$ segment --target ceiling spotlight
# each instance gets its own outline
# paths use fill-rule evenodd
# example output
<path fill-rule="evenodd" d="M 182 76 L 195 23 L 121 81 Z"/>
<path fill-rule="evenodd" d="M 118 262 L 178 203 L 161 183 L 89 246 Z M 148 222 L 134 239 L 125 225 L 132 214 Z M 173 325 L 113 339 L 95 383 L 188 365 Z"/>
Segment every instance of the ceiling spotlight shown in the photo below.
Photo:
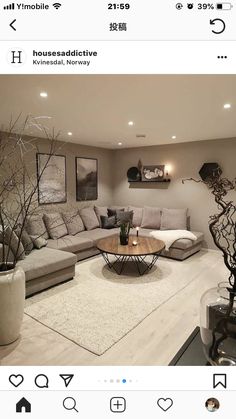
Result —
<path fill-rule="evenodd" d="M 48 96 L 47 92 L 41 92 L 40 95 L 43 99 L 44 98 L 48 97 Z"/>
<path fill-rule="evenodd" d="M 133 121 L 129 121 L 128 124 L 129 126 L 133 126 L 134 124 L 134 122 Z"/>
<path fill-rule="evenodd" d="M 224 109 L 230 109 L 231 108 L 231 104 L 227 103 L 225 104 L 224 105 Z"/>
<path fill-rule="evenodd" d="M 68 132 L 68 136 L 72 136 L 72 132 Z"/>
<path fill-rule="evenodd" d="M 176 137 L 175 135 L 171 137 L 173 140 L 177 138 Z"/>
<path fill-rule="evenodd" d="M 118 146 L 122 146 L 122 142 L 118 142 Z"/>

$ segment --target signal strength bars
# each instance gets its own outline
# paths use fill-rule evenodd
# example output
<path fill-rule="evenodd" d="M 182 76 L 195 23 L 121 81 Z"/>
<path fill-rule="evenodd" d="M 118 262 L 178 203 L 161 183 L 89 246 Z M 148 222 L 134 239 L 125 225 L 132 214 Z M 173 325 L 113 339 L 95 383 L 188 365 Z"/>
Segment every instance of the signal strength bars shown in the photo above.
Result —
<path fill-rule="evenodd" d="M 4 6 L 4 10 L 14 10 L 15 9 L 15 5 L 16 4 L 12 3 L 6 6 Z"/>

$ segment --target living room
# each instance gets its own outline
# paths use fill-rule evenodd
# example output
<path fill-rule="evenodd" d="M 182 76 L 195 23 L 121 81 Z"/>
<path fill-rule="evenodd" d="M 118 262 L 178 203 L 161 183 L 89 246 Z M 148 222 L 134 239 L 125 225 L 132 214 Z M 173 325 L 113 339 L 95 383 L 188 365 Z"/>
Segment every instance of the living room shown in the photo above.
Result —
<path fill-rule="evenodd" d="M 25 159 L 29 176 L 36 181 L 37 190 L 34 194 L 32 216 L 38 213 L 50 218 L 50 214 L 62 214 L 77 210 L 83 222 L 83 229 L 68 240 L 45 225 L 48 234 L 44 247 L 33 251 L 34 256 L 29 267 L 28 259 L 17 261 L 17 265 L 24 268 L 28 262 L 26 288 L 27 298 L 24 302 L 24 316 L 17 339 L 0 347 L 1 365 L 168 365 L 189 336 L 200 323 L 200 299 L 204 292 L 227 280 L 229 275 L 220 250 L 215 245 L 209 227 L 209 219 L 219 210 L 215 201 L 215 184 L 210 183 L 198 173 L 204 164 L 214 163 L 219 176 L 233 181 L 235 177 L 235 158 L 236 144 L 234 99 L 236 92 L 236 76 L 31 76 L 19 76 L 0 76 L 0 91 L 4 101 L 1 114 L 1 138 L 26 140 L 21 149 Z M 108 218 L 116 217 L 119 211 L 132 212 L 136 219 L 130 231 L 130 252 L 127 258 L 118 254 L 117 273 L 113 259 L 117 255 L 97 241 L 111 235 L 112 229 L 101 228 L 101 216 L 106 218 L 108 209 L 116 211 Z M 141 255 L 135 252 L 143 239 L 142 229 L 147 230 L 145 238 L 160 229 L 159 235 L 153 237 L 153 246 L 163 240 L 163 230 L 183 230 L 196 236 L 191 239 L 185 234 L 183 247 L 174 246 L 178 240 L 172 242 L 168 251 L 167 241 L 162 248 Z M 50 155 L 52 140 L 55 148 L 51 154 L 59 168 L 55 176 L 63 190 L 56 200 L 56 192 L 47 196 L 43 192 L 48 186 L 46 178 L 37 179 L 45 155 Z M 40 266 L 38 276 L 34 284 L 29 272 L 34 269 L 41 250 L 61 253 L 55 263 L 58 267 L 64 257 L 69 263 L 49 273 Z M 91 182 L 87 188 L 80 182 L 86 170 L 94 175 L 95 183 Z M 145 171 L 154 169 L 162 172 L 155 181 L 143 178 Z M 87 248 L 81 240 L 78 250 L 73 249 L 77 234 L 84 240 L 93 240 L 93 246 Z M 235 189 L 228 188 L 230 199 L 235 202 Z M 120 226 L 116 225 L 113 233 L 118 243 Z M 1 184 L 6 185 L 6 172 L 1 172 Z M 85 213 L 88 206 L 93 213 L 93 219 Z M 102 236 L 94 236 L 96 230 L 103 231 Z M 68 221 L 77 226 L 77 218 Z M 145 263 L 145 272 L 139 267 Z M 51 263 L 50 252 L 47 264 Z M 41 240 L 41 233 L 35 232 Z"/>

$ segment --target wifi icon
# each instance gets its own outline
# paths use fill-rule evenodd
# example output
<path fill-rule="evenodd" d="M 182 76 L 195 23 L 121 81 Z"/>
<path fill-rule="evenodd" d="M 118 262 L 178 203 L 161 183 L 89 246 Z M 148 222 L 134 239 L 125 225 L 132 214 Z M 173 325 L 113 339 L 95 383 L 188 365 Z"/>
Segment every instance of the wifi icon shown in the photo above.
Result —
<path fill-rule="evenodd" d="M 61 6 L 61 4 L 59 3 L 55 3 L 53 4 L 54 8 L 59 9 Z"/>

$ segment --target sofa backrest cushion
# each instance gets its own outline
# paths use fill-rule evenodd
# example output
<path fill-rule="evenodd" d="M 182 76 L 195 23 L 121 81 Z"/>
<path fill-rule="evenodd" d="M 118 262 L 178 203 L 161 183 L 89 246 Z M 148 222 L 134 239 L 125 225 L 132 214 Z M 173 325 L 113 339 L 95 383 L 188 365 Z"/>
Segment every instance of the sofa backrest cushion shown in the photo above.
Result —
<path fill-rule="evenodd" d="M 108 214 L 107 213 L 108 208 L 106 207 L 98 206 L 94 206 L 94 209 L 97 216 L 99 223 L 100 228 L 102 225 L 101 220 L 101 216 L 106 217 L 107 217 Z"/>
<path fill-rule="evenodd" d="M 87 207 L 80 210 L 80 215 L 83 221 L 84 225 L 87 230 L 92 230 L 96 228 L 99 228 L 99 222 L 96 214 L 93 207 Z"/>
<path fill-rule="evenodd" d="M 67 227 L 66 226 L 61 214 L 59 213 L 47 213 L 49 214 L 44 214 L 43 218 L 50 238 L 55 240 L 63 237 L 67 235 L 68 235 Z"/>
<path fill-rule="evenodd" d="M 0 233 L 0 243 L 1 243 L 8 247 L 11 251 L 14 257 L 14 259 L 21 260 L 25 258 L 25 253 L 23 245 L 14 231 L 9 227 L 8 227 L 4 230 L 4 234 L 1 230 Z"/>
<path fill-rule="evenodd" d="M 162 210 L 161 223 L 161 230 L 186 230 L 187 228 L 187 209 L 173 209 L 163 208 Z"/>
<path fill-rule="evenodd" d="M 69 212 L 63 213 L 62 216 L 67 228 L 69 236 L 70 235 L 76 235 L 76 234 L 85 230 L 84 224 L 80 215 L 78 211 L 76 212 L 71 211 Z"/>
<path fill-rule="evenodd" d="M 142 222 L 143 212 L 143 208 L 137 207 L 129 206 L 129 211 L 133 211 L 133 227 L 140 227 Z"/>
<path fill-rule="evenodd" d="M 28 216 L 26 223 L 26 229 L 28 234 L 31 235 L 46 238 L 44 239 L 48 239 L 49 237 L 42 215 L 33 215 L 29 217 Z"/>
<path fill-rule="evenodd" d="M 161 223 L 161 209 L 156 207 L 149 207 L 145 206 L 143 210 L 143 215 L 141 225 L 142 228 L 149 228 L 156 229 L 160 229 Z"/>

